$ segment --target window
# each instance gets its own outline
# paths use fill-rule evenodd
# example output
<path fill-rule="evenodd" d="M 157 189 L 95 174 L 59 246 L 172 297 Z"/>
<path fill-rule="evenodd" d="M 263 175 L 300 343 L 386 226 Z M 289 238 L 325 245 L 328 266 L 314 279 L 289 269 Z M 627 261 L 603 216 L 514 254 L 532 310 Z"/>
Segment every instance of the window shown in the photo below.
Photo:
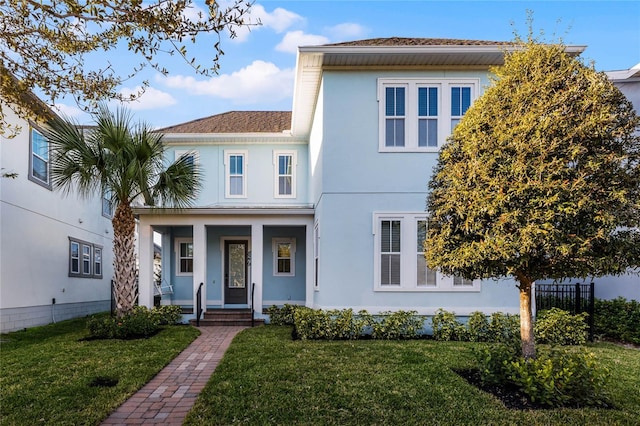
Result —
<path fill-rule="evenodd" d="M 69 277 L 102 278 L 102 247 L 91 243 L 69 237 Z"/>
<path fill-rule="evenodd" d="M 176 271 L 176 275 L 181 276 L 193 275 L 193 243 L 192 239 L 176 239 L 175 243 L 176 245 L 176 252 L 177 256 L 176 263 L 177 264 Z"/>
<path fill-rule="evenodd" d="M 275 177 L 275 198 L 296 198 L 296 193 L 295 170 L 297 163 L 295 151 L 274 151 Z"/>
<path fill-rule="evenodd" d="M 227 198 L 246 198 L 246 177 L 247 155 L 247 151 L 240 151 L 236 152 L 225 152 L 226 185 L 226 189 L 225 193 Z"/>
<path fill-rule="evenodd" d="M 405 147 L 405 109 L 406 111 L 405 95 L 406 87 L 397 87 L 389 86 L 385 88 L 385 147 Z"/>
<path fill-rule="evenodd" d="M 469 107 L 476 94 L 479 79 L 389 79 L 378 79 L 378 92 L 380 133 L 379 152 L 415 151 L 436 151 L 444 144 L 452 129 L 459 121 Z"/>
<path fill-rule="evenodd" d="M 112 192 L 109 190 L 104 190 L 102 197 L 102 216 L 109 218 L 113 218 L 114 210 L 114 206 L 112 198 Z"/>
<path fill-rule="evenodd" d="M 451 87 L 451 129 L 450 127 L 451 133 L 458 123 L 469 107 L 471 103 L 471 87 Z"/>
<path fill-rule="evenodd" d="M 295 276 L 295 238 L 274 238 L 272 241 L 273 248 L 274 270 L 274 276 Z"/>
<path fill-rule="evenodd" d="M 314 226 L 314 281 L 314 285 L 315 289 L 319 289 L 319 238 L 320 240 L 319 231 L 319 224 L 317 221 Z"/>
<path fill-rule="evenodd" d="M 459 277 L 450 277 L 427 267 L 424 255 L 424 243 L 427 233 L 427 222 L 426 213 L 375 213 L 373 227 L 375 250 L 374 265 L 375 291 L 462 291 L 475 292 L 480 291 L 480 280 L 466 280 Z"/>
<path fill-rule="evenodd" d="M 189 163 L 193 165 L 194 164 L 198 164 L 199 162 L 199 154 L 197 151 L 185 150 L 175 150 L 174 153 L 175 157 L 174 160 L 178 160 L 180 157 L 185 156 Z"/>
<path fill-rule="evenodd" d="M 39 131 L 34 128 L 31 128 L 30 135 L 30 162 L 29 179 L 45 187 L 50 189 L 50 174 L 49 151 L 49 143 Z"/>
<path fill-rule="evenodd" d="M 401 269 L 400 265 L 401 257 L 401 221 L 397 220 L 383 220 L 380 222 L 381 240 L 381 253 L 380 284 L 384 286 L 395 285 L 399 286 L 401 283 Z"/>

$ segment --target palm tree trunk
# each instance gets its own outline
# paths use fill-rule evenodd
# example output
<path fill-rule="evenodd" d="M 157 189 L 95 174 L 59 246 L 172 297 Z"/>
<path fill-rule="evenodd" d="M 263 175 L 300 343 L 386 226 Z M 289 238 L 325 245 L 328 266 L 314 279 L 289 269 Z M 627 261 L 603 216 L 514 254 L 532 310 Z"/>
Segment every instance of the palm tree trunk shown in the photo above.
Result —
<path fill-rule="evenodd" d="M 131 207 L 128 203 L 120 202 L 117 207 L 112 221 L 114 233 L 114 242 L 113 246 L 114 256 L 114 276 L 115 284 L 114 288 L 117 316 L 120 318 L 132 310 L 136 302 L 137 290 L 136 265 L 134 248 L 135 246 L 135 219 Z"/>
<path fill-rule="evenodd" d="M 535 341 L 533 327 L 533 319 L 531 305 L 531 297 L 533 281 L 523 274 L 518 272 L 516 273 L 516 277 L 519 282 L 520 312 L 520 327 L 522 354 L 525 360 L 534 359 L 536 358 L 536 354 Z"/>

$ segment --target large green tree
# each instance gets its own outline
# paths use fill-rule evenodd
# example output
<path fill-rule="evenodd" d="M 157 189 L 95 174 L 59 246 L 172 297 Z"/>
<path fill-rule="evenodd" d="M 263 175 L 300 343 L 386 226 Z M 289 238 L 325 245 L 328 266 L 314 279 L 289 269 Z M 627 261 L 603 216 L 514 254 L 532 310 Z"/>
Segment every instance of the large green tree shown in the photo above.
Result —
<path fill-rule="evenodd" d="M 204 4 L 186 0 L 152 0 L 148 1 L 108 0 L 3 0 L 0 4 L 0 132 L 14 131 L 5 121 L 2 108 L 13 108 L 18 115 L 39 118 L 41 110 L 32 97 L 23 94 L 34 91 L 50 106 L 61 97 L 71 94 L 80 105 L 88 107 L 106 99 L 134 99 L 140 92 L 128 97 L 117 91 L 121 83 L 137 74 L 148 65 L 166 75 L 167 71 L 158 60 L 163 55 L 175 55 L 181 58 L 198 72 L 206 74 L 218 71 L 221 53 L 220 34 L 226 30 L 234 38 L 237 26 L 247 25 L 246 18 L 251 0 L 231 0 L 228 7 L 222 7 L 219 1 L 207 0 Z M 187 46 L 201 36 L 211 37 L 210 65 L 204 66 L 187 52 Z M 111 51 L 126 47 L 133 57 L 123 65 L 118 62 Z"/>
<path fill-rule="evenodd" d="M 144 123 L 134 124 L 130 113 L 120 108 L 114 113 L 102 104 L 94 116 L 95 126 L 85 128 L 69 120 L 55 117 L 45 128 L 44 133 L 50 144 L 52 182 L 54 187 L 68 193 L 76 192 L 82 196 L 91 197 L 110 194 L 116 209 L 112 221 L 113 227 L 114 277 L 117 314 L 121 317 L 134 307 L 137 295 L 136 274 L 136 262 L 134 250 L 135 238 L 135 220 L 131 204 L 138 202 L 151 206 L 178 207 L 188 207 L 196 198 L 201 185 L 199 167 L 185 154 L 169 165 L 165 165 L 162 135 L 154 131 Z"/>
<path fill-rule="evenodd" d="M 533 283 L 538 280 L 621 274 L 640 265 L 640 140 L 636 132 L 640 123 L 632 105 L 605 75 L 584 64 L 580 58 L 567 55 L 563 44 L 542 44 L 531 39 L 517 42 L 505 55 L 504 65 L 494 69 L 491 85 L 467 112 L 442 150 L 429 187 L 427 206 L 430 216 L 425 250 L 428 265 L 447 273 L 472 278 L 514 277 L 519 287 L 522 348 L 523 356 L 528 359 L 536 356 L 532 324 L 531 296 Z"/>

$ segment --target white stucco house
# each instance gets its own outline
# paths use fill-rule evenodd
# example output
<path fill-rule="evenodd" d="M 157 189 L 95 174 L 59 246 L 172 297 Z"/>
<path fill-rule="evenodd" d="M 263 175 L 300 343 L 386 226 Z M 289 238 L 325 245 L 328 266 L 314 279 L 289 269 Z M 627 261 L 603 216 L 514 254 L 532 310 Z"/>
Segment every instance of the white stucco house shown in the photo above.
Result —
<path fill-rule="evenodd" d="M 153 303 L 153 232 L 162 234 L 163 279 L 169 280 L 174 293 L 163 295 L 162 302 L 195 308 L 198 288 L 202 289 L 199 303 L 208 310 L 252 307 L 260 317 L 270 305 L 297 304 L 326 309 L 351 308 L 375 313 L 410 309 L 429 316 L 442 307 L 464 317 L 473 311 L 518 313 L 518 291 L 513 280 L 469 280 L 444 275 L 426 268 L 421 246 L 426 230 L 425 202 L 428 182 L 439 151 L 454 126 L 488 85 L 489 66 L 501 64 L 507 43 L 461 40 L 386 38 L 299 48 L 292 111 L 234 111 L 164 128 L 168 160 L 187 154 L 204 169 L 206 181 L 194 207 L 181 210 L 138 208 L 140 239 L 140 303 L 149 306 Z M 585 46 L 566 46 L 569 54 L 580 54 Z"/>
<path fill-rule="evenodd" d="M 16 173 L 16 178 L 0 178 L 0 332 L 7 332 L 109 310 L 111 297 L 110 283 L 113 273 L 111 212 L 109 202 L 104 203 L 100 196 L 90 199 L 79 198 L 73 194 L 66 195 L 52 189 L 49 146 L 42 134 L 38 123 L 17 115 L 6 105 L 2 107 L 7 122 L 20 127 L 20 133 L 12 139 L 0 134 L 0 164 L 3 173 Z"/>

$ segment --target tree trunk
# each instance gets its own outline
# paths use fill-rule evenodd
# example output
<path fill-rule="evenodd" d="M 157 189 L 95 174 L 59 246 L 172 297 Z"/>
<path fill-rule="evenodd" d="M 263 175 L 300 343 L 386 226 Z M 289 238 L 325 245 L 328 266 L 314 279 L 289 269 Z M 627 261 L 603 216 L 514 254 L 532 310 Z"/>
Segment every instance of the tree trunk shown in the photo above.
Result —
<path fill-rule="evenodd" d="M 115 214 L 112 221 L 114 234 L 113 250 L 114 254 L 114 279 L 115 283 L 114 288 L 117 316 L 120 318 L 132 310 L 136 302 L 137 290 L 136 265 L 134 248 L 135 244 L 135 219 L 130 204 L 122 202 L 118 204 Z"/>
<path fill-rule="evenodd" d="M 520 329 L 522 354 L 525 360 L 534 359 L 536 358 L 536 353 L 531 304 L 531 295 L 533 282 L 528 277 L 521 273 L 516 273 L 516 277 L 519 282 L 520 310 Z"/>

